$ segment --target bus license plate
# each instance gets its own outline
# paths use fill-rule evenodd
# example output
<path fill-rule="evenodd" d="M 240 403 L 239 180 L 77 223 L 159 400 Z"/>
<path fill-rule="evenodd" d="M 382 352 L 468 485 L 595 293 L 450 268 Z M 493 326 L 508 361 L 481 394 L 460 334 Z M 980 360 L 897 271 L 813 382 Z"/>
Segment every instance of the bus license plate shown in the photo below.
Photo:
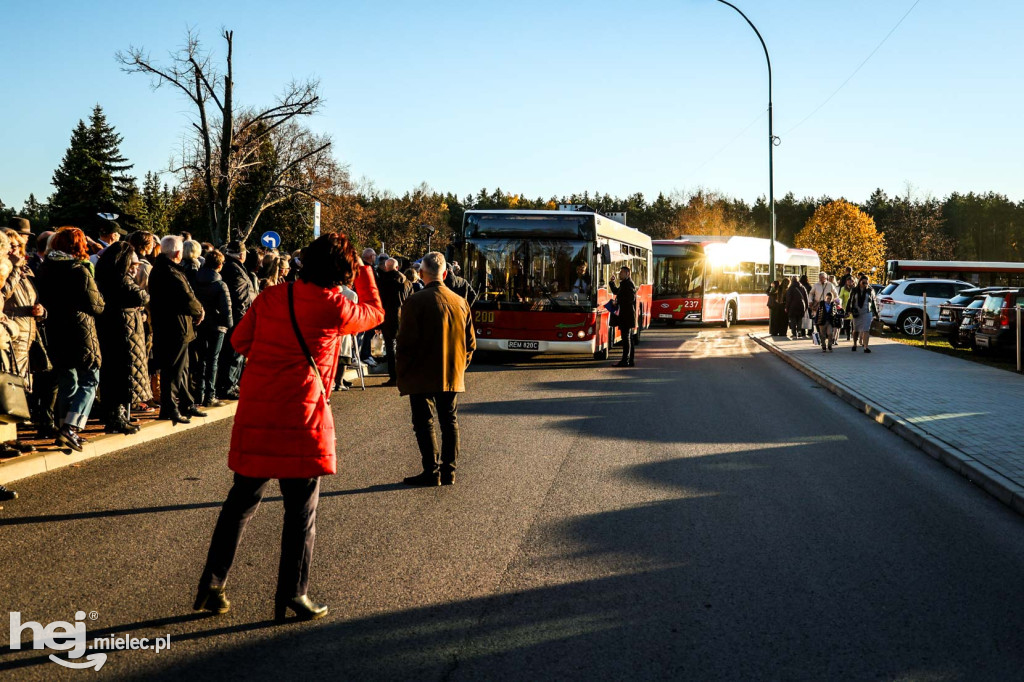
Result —
<path fill-rule="evenodd" d="M 659 318 L 666 318 L 670 319 L 673 318 L 673 314 L 669 313 L 661 313 L 660 315 L 659 313 Z"/>
<path fill-rule="evenodd" d="M 539 341 L 528 341 L 508 340 L 508 350 L 532 350 L 534 351 L 539 350 Z"/>

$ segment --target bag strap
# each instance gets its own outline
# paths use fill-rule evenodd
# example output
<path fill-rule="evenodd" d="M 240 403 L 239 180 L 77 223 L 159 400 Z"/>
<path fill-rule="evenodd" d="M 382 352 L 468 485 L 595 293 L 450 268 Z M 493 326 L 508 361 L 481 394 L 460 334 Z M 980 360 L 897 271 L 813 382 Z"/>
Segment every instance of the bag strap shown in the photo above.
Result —
<path fill-rule="evenodd" d="M 324 398 L 325 405 L 330 405 L 329 393 L 327 391 L 323 378 L 317 365 L 303 337 L 297 322 L 294 305 L 293 282 L 288 282 L 288 301 L 290 317 L 294 333 L 309 365 L 312 369 L 318 386 Z"/>

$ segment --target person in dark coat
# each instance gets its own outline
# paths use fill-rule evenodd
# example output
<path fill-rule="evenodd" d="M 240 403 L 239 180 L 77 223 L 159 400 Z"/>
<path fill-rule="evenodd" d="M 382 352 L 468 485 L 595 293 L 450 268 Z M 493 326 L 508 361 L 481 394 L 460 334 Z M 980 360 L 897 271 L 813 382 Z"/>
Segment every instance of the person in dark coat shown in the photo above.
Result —
<path fill-rule="evenodd" d="M 96 320 L 102 354 L 105 359 L 101 367 L 100 378 L 107 433 L 135 434 L 139 429 L 130 422 L 130 406 L 150 399 L 147 353 L 142 311 L 149 300 L 149 294 L 138 286 L 131 271 L 138 259 L 129 243 L 118 241 L 105 248 L 96 265 L 96 282 L 106 304 L 104 311 Z"/>
<path fill-rule="evenodd" d="M 337 473 L 337 440 L 327 391 L 338 367 L 339 348 L 344 337 L 380 325 L 384 315 L 370 266 L 363 266 L 345 235 L 331 233 L 321 236 L 307 248 L 299 281 L 270 288 L 261 294 L 237 326 L 232 342 L 250 361 L 241 383 L 241 396 L 232 429 L 228 466 L 234 473 L 234 483 L 218 517 L 193 609 L 224 614 L 231 608 L 225 594 L 225 586 L 244 527 L 255 512 L 272 478 L 279 479 L 284 511 L 278 579 L 274 603 L 275 619 L 284 620 L 290 609 L 299 619 L 310 620 L 326 616 L 329 607 L 312 602 L 307 593 L 315 538 L 320 476 Z M 340 285 L 353 285 L 361 303 L 352 303 L 343 293 Z"/>
<path fill-rule="evenodd" d="M 395 347 L 399 324 L 400 312 L 404 302 L 413 294 L 411 284 L 398 269 L 398 261 L 390 258 L 385 264 L 384 272 L 378 280 L 378 286 L 385 314 L 384 321 L 381 328 L 385 346 L 385 352 L 388 365 L 389 379 L 384 385 L 389 386 L 397 385 L 397 373 Z"/>
<path fill-rule="evenodd" d="M 798 336 L 802 337 L 806 336 L 806 330 L 802 328 L 802 321 L 805 315 L 808 311 L 808 291 L 801 285 L 800 281 L 794 278 L 791 283 L 786 292 L 785 307 L 789 324 L 790 330 L 794 338 Z"/>
<path fill-rule="evenodd" d="M 622 347 L 622 359 L 614 366 L 623 367 L 630 367 L 635 366 L 635 329 L 637 321 L 636 316 L 636 288 L 631 278 L 631 269 L 624 266 L 620 269 L 618 285 L 613 279 L 609 284 L 618 304 L 617 325 L 620 331 Z"/>
<path fill-rule="evenodd" d="M 467 280 L 453 273 L 449 267 L 444 280 L 445 286 L 466 300 L 472 308 L 478 296 L 477 292 L 474 290 Z"/>
<path fill-rule="evenodd" d="M 192 416 L 205 417 L 206 413 L 197 408 L 188 388 L 189 343 L 195 338 L 194 324 L 202 322 L 204 311 L 189 285 L 184 271 L 179 264 L 182 258 L 182 238 L 172 235 L 161 239 L 161 251 L 150 275 L 149 285 L 154 339 L 154 353 L 161 377 L 160 419 L 170 419 L 173 423 L 188 423 Z"/>
<path fill-rule="evenodd" d="M 234 240 L 226 246 L 224 263 L 220 275 L 230 294 L 233 325 L 229 329 L 224 341 L 218 363 L 217 388 L 216 397 L 222 398 L 237 399 L 239 394 L 239 383 L 245 360 L 243 356 L 237 353 L 229 341 L 233 331 L 254 301 L 256 296 L 256 289 L 245 266 L 247 253 L 243 243 Z"/>
<path fill-rule="evenodd" d="M 65 415 L 56 439 L 57 445 L 81 452 L 83 440 L 79 432 L 85 427 L 97 392 L 101 362 L 101 353 L 95 318 L 105 310 L 104 300 L 97 287 L 88 258 L 87 242 L 84 233 L 76 227 L 60 227 L 52 239 L 49 252 L 40 267 L 37 284 L 41 303 L 48 313 L 46 328 L 50 345 L 49 352 L 57 377 L 58 389 L 58 413 Z"/>
<path fill-rule="evenodd" d="M 219 407 L 225 403 L 217 399 L 215 389 L 219 358 L 227 331 L 233 327 L 232 301 L 229 290 L 220 273 L 225 261 L 224 255 L 219 251 L 214 250 L 207 253 L 206 258 L 196 277 L 195 293 L 206 314 L 197 331 L 196 350 L 197 365 L 193 370 L 197 391 L 196 400 L 205 407 Z"/>
<path fill-rule="evenodd" d="M 459 431 L 457 415 L 457 395 L 465 390 L 465 371 L 476 348 L 476 340 L 469 303 L 443 285 L 446 266 L 444 255 L 432 251 L 421 260 L 420 271 L 426 287 L 409 298 L 402 308 L 397 347 L 398 383 L 400 395 L 409 395 L 413 428 L 421 456 L 422 472 L 404 479 L 404 484 L 416 486 L 452 485 L 455 481 L 455 473 L 459 452 Z M 436 410 L 442 438 L 439 462 L 433 410 Z"/>

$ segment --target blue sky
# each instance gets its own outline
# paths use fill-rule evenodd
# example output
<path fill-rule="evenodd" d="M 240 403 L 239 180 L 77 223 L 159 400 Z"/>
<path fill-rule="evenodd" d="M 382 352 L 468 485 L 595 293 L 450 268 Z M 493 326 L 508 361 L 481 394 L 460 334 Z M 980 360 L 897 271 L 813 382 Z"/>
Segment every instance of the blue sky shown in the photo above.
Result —
<path fill-rule="evenodd" d="M 420 183 L 462 195 L 486 187 L 543 196 L 589 190 L 621 195 L 711 189 L 751 201 L 767 192 L 767 73 L 760 44 L 738 13 L 713 0 L 609 2 L 294 2 L 54 2 L 6 3 L 0 67 L 6 103 L 0 111 L 4 163 L 0 164 L 0 200 L 19 207 L 31 191 L 44 198 L 77 121 L 98 101 L 124 138 L 122 150 L 136 165 L 136 174 L 165 169 L 187 128 L 188 103 L 168 88 L 153 92 L 146 77 L 121 73 L 113 53 L 130 45 L 145 46 L 157 58 L 181 44 L 187 26 L 198 28 L 205 43 L 222 56 L 219 27 L 235 30 L 236 97 L 244 104 L 266 104 L 290 78 L 320 77 L 327 102 L 323 113 L 308 124 L 334 136 L 337 157 L 349 165 L 352 177 L 400 193 Z M 922 0 L 869 62 L 824 108 L 793 129 L 849 76 L 914 2 L 909 0 L 734 0 L 760 29 L 773 59 L 775 131 L 783 139 L 775 154 L 776 193 L 865 199 L 875 187 L 902 194 L 910 184 L 917 196 L 991 190 L 1024 200 L 1024 74 L 1024 44 L 1016 34 L 1024 23 L 1024 3 Z"/>

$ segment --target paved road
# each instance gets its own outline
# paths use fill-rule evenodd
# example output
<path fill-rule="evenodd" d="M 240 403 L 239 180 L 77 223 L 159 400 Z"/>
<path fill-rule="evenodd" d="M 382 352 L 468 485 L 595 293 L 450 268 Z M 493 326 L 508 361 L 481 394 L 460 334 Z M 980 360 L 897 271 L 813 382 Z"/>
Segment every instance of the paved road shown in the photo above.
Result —
<path fill-rule="evenodd" d="M 210 532 L 230 479 L 224 465 L 228 425 L 216 425 L 21 482 L 22 499 L 0 512 L 0 612 L 17 610 L 36 621 L 70 620 L 75 609 L 98 612 L 88 634 L 173 635 L 170 652 L 113 652 L 100 677 L 206 680 L 291 678 L 457 680 L 500 679 L 796 679 L 1007 680 L 1023 676 L 1024 521 L 952 472 L 881 428 L 745 338 L 750 326 L 729 330 L 658 330 L 644 335 L 635 370 L 621 370 L 577 358 L 476 365 L 462 410 L 464 456 L 457 487 L 410 491 L 395 483 L 418 468 L 405 404 L 391 388 L 348 393 L 334 401 L 341 432 L 352 434 L 339 446 L 342 474 L 323 481 L 312 594 L 333 607 L 325 621 L 279 626 L 270 621 L 281 512 L 279 497 L 266 501 L 248 531 L 228 588 L 235 609 L 225 618 L 196 618 L 189 609 Z M 0 654 L 0 678 L 21 680 L 97 675 L 64 670 L 34 651 Z"/>

